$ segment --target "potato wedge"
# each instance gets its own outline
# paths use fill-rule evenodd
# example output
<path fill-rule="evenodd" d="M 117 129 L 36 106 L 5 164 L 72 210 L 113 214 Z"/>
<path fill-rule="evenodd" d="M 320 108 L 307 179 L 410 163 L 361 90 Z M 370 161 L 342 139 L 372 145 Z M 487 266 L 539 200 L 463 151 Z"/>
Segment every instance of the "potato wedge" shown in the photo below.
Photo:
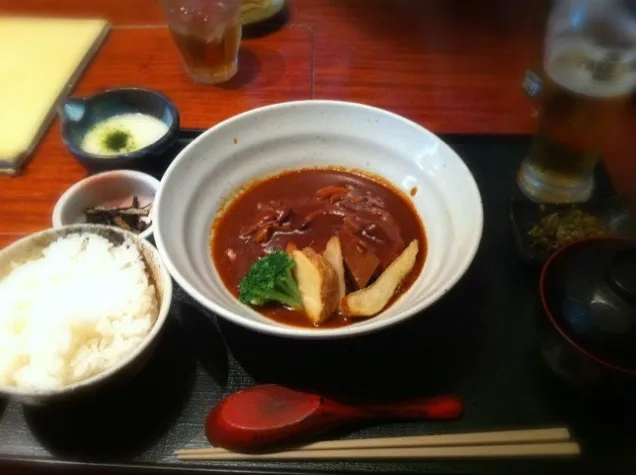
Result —
<path fill-rule="evenodd" d="M 314 325 L 318 325 L 327 320 L 339 307 L 339 284 L 336 272 L 329 262 L 322 256 L 310 248 L 306 248 L 301 251 L 296 250 L 291 253 L 295 263 L 294 275 L 297 281 L 305 311 Z"/>
<path fill-rule="evenodd" d="M 350 317 L 369 317 L 375 315 L 384 309 L 400 284 L 413 268 L 419 249 L 419 244 L 417 240 L 413 240 L 409 245 L 384 271 L 373 284 L 363 289 L 358 290 L 347 295 L 343 298 L 342 303 L 343 310 L 346 315 Z"/>
<path fill-rule="evenodd" d="M 338 287 L 339 291 L 338 296 L 339 308 L 341 307 L 340 303 L 346 292 L 345 272 L 342 251 L 339 238 L 337 236 L 333 236 L 327 243 L 323 256 L 331 265 L 335 270 L 338 280 Z"/>

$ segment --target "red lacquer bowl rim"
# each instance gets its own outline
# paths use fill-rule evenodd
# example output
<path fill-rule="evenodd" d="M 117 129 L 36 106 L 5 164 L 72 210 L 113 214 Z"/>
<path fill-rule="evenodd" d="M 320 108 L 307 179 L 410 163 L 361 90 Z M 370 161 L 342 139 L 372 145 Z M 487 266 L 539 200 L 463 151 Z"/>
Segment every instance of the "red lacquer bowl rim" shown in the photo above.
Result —
<path fill-rule="evenodd" d="M 575 241 L 555 251 L 547 260 L 542 269 L 539 282 L 539 290 L 541 302 L 543 310 L 549 318 L 552 324 L 566 341 L 571 345 L 579 352 L 603 366 L 619 372 L 625 374 L 636 376 L 636 368 L 628 368 L 614 364 L 593 354 L 571 338 L 557 322 L 547 303 L 546 298 L 545 286 L 547 277 L 554 262 L 560 257 L 574 248 L 592 242 L 620 242 L 632 244 L 636 247 L 636 240 L 632 239 L 615 236 L 596 236 L 598 237 L 587 238 Z"/>

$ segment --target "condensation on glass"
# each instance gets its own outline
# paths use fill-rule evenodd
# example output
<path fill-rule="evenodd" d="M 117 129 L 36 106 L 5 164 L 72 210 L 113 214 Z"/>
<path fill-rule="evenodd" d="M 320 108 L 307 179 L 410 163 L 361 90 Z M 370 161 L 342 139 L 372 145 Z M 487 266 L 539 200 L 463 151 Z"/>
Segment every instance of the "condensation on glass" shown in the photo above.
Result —
<path fill-rule="evenodd" d="M 238 70 L 238 54 L 241 37 L 241 0 L 162 0 L 169 29 L 174 41 L 180 52 L 186 69 L 194 81 L 202 83 L 214 84 L 224 82 L 232 78 Z"/>

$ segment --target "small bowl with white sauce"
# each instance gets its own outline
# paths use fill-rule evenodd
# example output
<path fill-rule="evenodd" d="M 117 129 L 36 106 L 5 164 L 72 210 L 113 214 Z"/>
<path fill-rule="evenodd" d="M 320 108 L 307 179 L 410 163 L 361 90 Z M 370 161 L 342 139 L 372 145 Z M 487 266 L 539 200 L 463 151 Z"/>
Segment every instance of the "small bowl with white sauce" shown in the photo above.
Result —
<path fill-rule="evenodd" d="M 180 124 L 180 115 L 174 103 L 166 96 L 156 91 L 140 88 L 120 88 L 107 90 L 87 98 L 70 98 L 59 108 L 59 114 L 62 120 L 62 140 L 79 162 L 90 171 L 145 167 L 153 165 L 176 140 Z"/>

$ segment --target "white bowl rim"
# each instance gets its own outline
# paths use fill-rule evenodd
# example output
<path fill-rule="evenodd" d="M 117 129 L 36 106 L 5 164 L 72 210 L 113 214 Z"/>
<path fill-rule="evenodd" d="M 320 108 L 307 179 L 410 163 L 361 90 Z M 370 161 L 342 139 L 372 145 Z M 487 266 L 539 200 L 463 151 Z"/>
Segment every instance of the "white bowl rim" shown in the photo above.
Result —
<path fill-rule="evenodd" d="M 22 389 L 11 386 L 0 385 L 0 394 L 10 397 L 30 397 L 43 399 L 65 394 L 71 394 L 82 388 L 92 385 L 108 378 L 116 373 L 133 361 L 157 338 L 159 333 L 163 328 L 168 317 L 170 310 L 173 292 L 173 285 L 170 275 L 166 275 L 164 292 L 158 315 L 151 330 L 136 348 L 113 366 L 104 371 L 85 379 L 59 388 L 40 390 L 32 390 Z M 85 230 L 90 233 L 90 229 L 103 228 L 114 229 L 125 236 L 129 237 L 135 241 L 139 241 L 139 246 L 146 246 L 159 257 L 158 262 L 163 263 L 158 251 L 147 241 L 128 231 L 107 226 L 83 223 L 54 228 L 50 228 L 25 236 L 1 250 L 1 254 L 21 245 L 27 240 L 34 240 L 41 236 L 58 232 L 63 229 L 78 228 L 76 229 L 89 228 Z M 161 270 L 165 273 L 167 269 L 164 265 Z"/>
<path fill-rule="evenodd" d="M 53 228 L 57 229 L 66 226 L 78 224 L 91 224 L 89 223 L 63 223 L 61 218 L 63 210 L 70 199 L 88 185 L 88 183 L 98 177 L 113 175 L 125 175 L 131 179 L 149 184 L 156 192 L 160 185 L 160 181 L 150 175 L 140 171 L 124 169 L 118 169 L 101 172 L 91 175 L 80 180 L 69 187 L 59 198 L 54 207 L 52 215 L 52 222 Z M 153 229 L 154 221 L 152 220 L 147 229 L 137 235 L 139 238 L 146 239 L 153 234 Z"/>
<path fill-rule="evenodd" d="M 152 210 L 153 217 L 152 221 L 157 224 L 154 237 L 157 248 L 169 272 L 185 292 L 206 308 L 234 323 L 258 332 L 275 336 L 305 339 L 331 339 L 351 337 L 371 333 L 404 321 L 435 303 L 452 288 L 461 279 L 472 263 L 480 245 L 483 232 L 483 202 L 472 172 L 458 154 L 438 136 L 419 124 L 400 115 L 381 108 L 354 102 L 334 100 L 311 100 L 290 101 L 264 106 L 241 113 L 218 123 L 205 131 L 183 149 L 171 163 L 164 174 L 155 198 L 156 205 Z M 289 326 L 280 326 L 245 318 L 208 299 L 192 286 L 173 263 L 167 251 L 160 231 L 158 210 L 164 193 L 165 184 L 181 161 L 200 142 L 220 128 L 254 115 L 267 111 L 308 105 L 344 106 L 362 109 L 385 115 L 408 125 L 416 127 L 440 143 L 451 155 L 455 155 L 470 179 L 470 185 L 479 201 L 479 215 L 475 217 L 478 223 L 475 234 L 479 237 L 473 241 L 471 248 L 466 250 L 465 258 L 450 277 L 443 289 L 436 292 L 428 298 L 422 300 L 400 315 L 386 320 L 372 319 L 364 326 L 353 325 L 337 328 L 319 329 L 311 329 Z M 421 272 L 416 281 L 422 277 Z"/>

